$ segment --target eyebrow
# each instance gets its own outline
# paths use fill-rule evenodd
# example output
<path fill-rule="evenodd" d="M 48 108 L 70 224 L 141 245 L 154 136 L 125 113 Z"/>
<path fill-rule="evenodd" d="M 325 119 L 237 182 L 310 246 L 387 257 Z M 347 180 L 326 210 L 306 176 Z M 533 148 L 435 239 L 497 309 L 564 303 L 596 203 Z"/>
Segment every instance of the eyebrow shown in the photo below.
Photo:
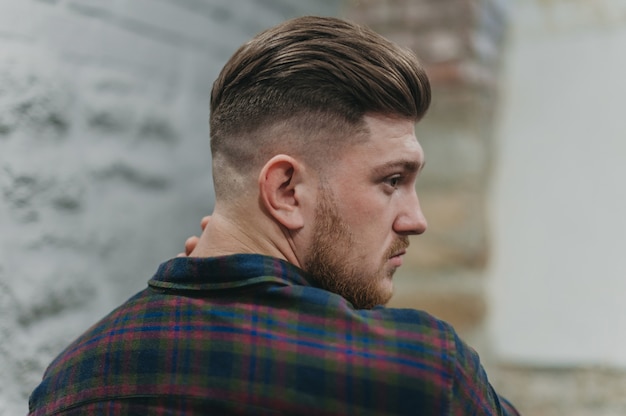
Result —
<path fill-rule="evenodd" d="M 425 164 L 425 161 L 419 162 L 412 160 L 399 160 L 385 163 L 374 168 L 375 174 L 380 175 L 384 175 L 393 170 L 401 169 L 406 172 L 415 173 L 419 173 L 423 168 Z"/>

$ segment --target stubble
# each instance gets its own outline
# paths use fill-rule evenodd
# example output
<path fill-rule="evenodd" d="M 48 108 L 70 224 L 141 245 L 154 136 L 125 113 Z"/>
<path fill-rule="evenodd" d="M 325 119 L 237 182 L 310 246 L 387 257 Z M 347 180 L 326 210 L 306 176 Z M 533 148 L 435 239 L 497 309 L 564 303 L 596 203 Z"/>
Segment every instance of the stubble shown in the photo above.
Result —
<path fill-rule="evenodd" d="M 358 253 L 354 253 L 355 237 L 338 213 L 337 206 L 330 191 L 321 188 L 316 214 L 312 244 L 304 263 L 304 267 L 322 288 L 331 292 L 338 294 L 348 300 L 356 309 L 370 309 L 375 306 L 386 304 L 392 296 L 391 285 L 384 284 L 385 279 L 391 279 L 395 269 L 386 265 L 388 258 L 407 248 L 409 244 L 407 236 L 400 236 L 393 242 L 383 257 L 377 270 L 368 270 L 364 268 L 362 262 L 358 262 Z"/>

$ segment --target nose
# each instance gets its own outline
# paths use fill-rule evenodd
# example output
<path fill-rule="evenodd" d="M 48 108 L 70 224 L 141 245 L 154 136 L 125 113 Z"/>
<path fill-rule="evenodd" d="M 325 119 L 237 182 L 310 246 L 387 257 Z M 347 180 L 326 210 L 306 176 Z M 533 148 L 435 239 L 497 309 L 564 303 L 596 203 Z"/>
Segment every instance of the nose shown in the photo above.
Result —
<path fill-rule="evenodd" d="M 424 233 L 427 228 L 427 221 L 423 213 L 416 193 L 412 192 L 408 200 L 402 201 L 402 205 L 394 223 L 393 228 L 395 232 L 401 235 L 418 235 Z"/>

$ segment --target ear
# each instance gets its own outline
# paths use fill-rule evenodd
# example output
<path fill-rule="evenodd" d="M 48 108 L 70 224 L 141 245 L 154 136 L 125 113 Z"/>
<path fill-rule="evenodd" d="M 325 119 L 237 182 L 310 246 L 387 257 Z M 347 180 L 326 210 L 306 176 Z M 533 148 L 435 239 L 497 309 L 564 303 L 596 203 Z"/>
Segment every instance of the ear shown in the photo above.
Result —
<path fill-rule="evenodd" d="M 296 230 L 302 228 L 305 220 L 303 215 L 301 203 L 302 203 L 301 197 L 303 182 L 305 171 L 303 164 L 289 155 L 281 154 L 273 157 L 264 165 L 259 176 L 259 180 L 260 200 L 266 210 L 281 224 L 289 230 Z"/>

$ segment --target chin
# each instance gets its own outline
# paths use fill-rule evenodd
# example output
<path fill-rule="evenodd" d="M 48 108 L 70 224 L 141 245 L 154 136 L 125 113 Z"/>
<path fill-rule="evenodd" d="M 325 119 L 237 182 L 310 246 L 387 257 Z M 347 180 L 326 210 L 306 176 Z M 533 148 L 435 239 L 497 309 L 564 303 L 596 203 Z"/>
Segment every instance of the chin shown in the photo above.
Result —
<path fill-rule="evenodd" d="M 393 295 L 394 289 L 393 283 L 391 279 L 391 275 L 381 282 L 380 290 L 379 288 L 380 298 L 383 300 L 381 304 L 387 304 L 391 299 Z"/>

